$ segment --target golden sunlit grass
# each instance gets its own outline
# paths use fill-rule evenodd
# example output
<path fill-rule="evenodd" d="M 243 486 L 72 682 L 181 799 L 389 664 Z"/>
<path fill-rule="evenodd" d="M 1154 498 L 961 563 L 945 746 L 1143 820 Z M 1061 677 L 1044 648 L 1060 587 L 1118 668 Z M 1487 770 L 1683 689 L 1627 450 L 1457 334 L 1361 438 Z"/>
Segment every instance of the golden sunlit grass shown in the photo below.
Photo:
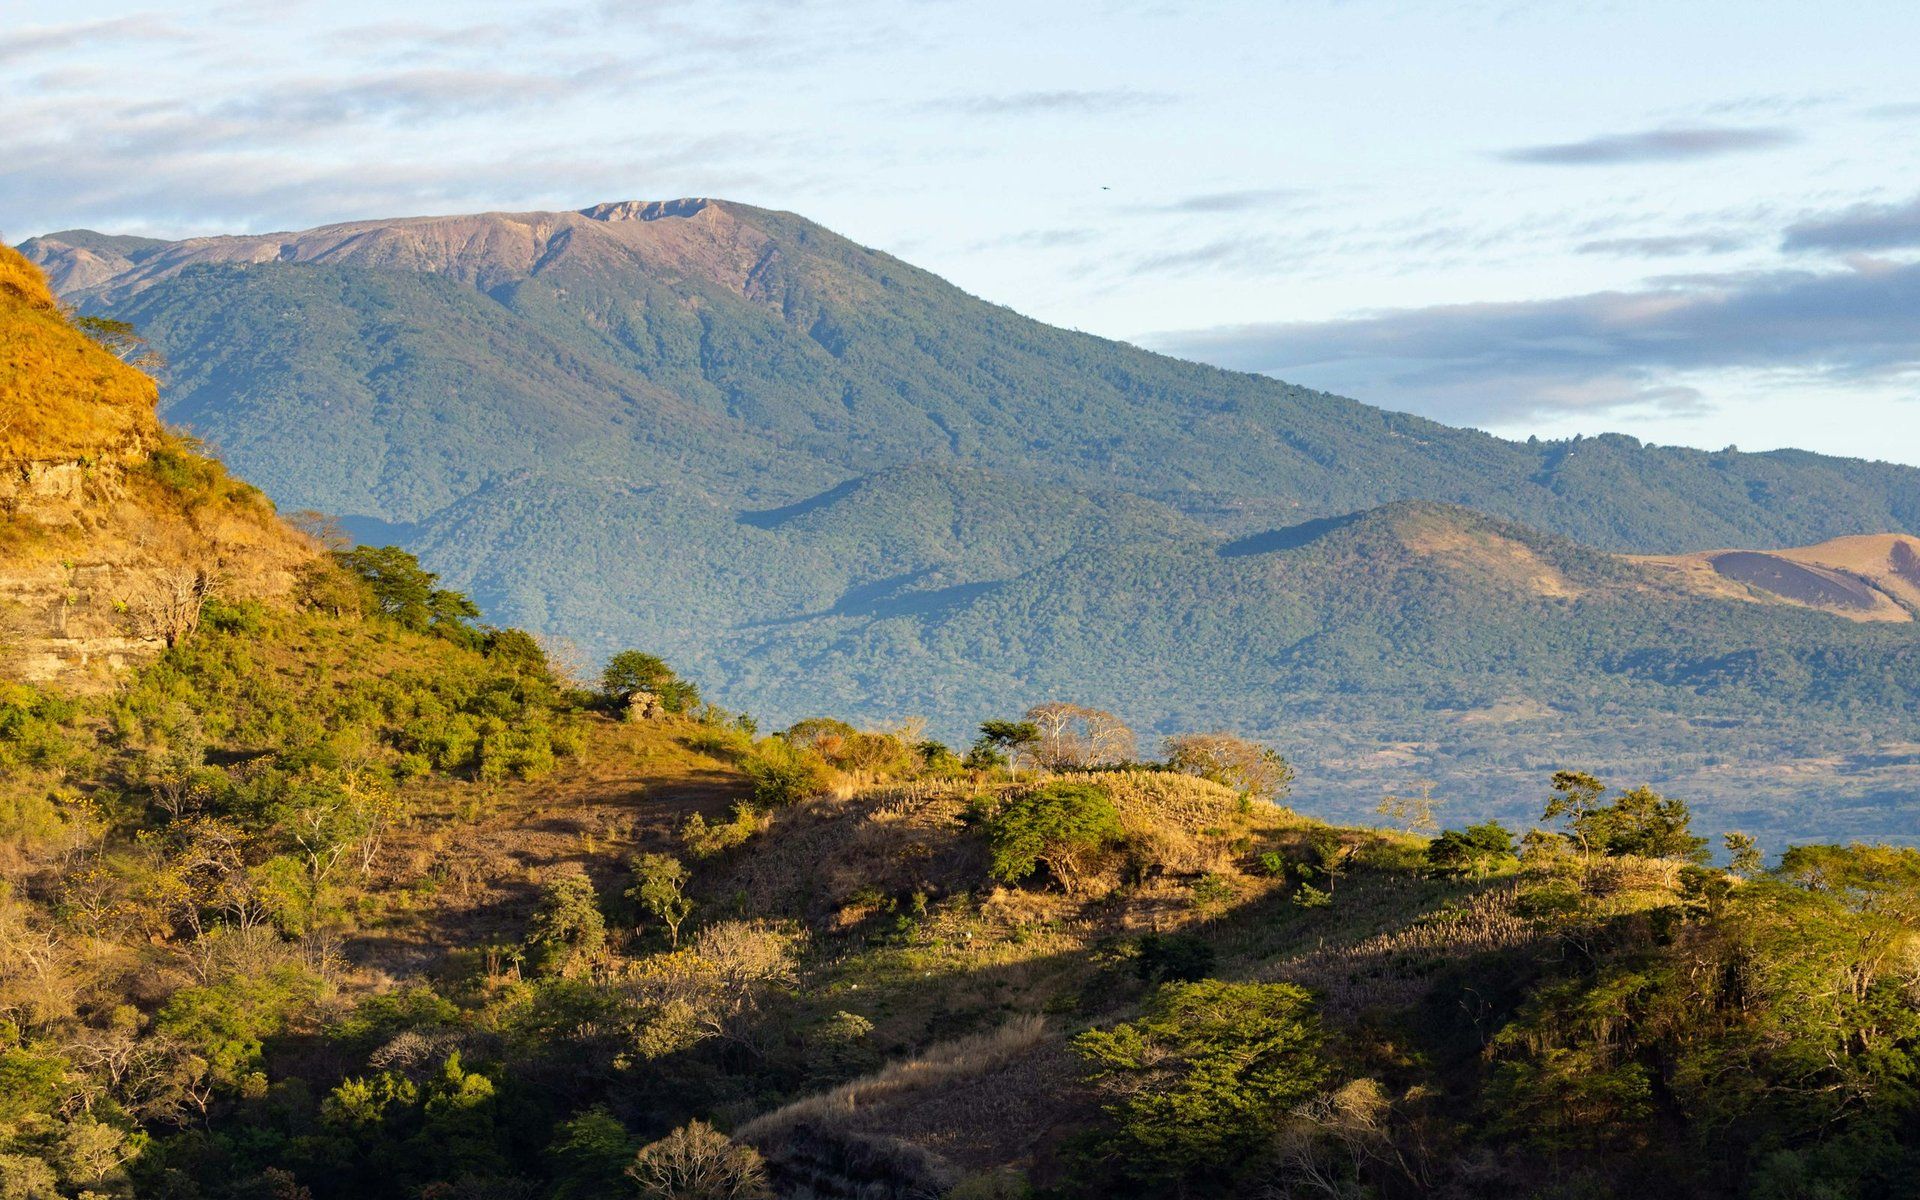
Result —
<path fill-rule="evenodd" d="M 160 430 L 153 410 L 157 393 L 155 381 L 119 360 L 69 323 L 38 269 L 10 247 L 0 246 L 0 398 L 0 461 L 65 461 L 121 450 L 140 436 L 156 436 Z"/>

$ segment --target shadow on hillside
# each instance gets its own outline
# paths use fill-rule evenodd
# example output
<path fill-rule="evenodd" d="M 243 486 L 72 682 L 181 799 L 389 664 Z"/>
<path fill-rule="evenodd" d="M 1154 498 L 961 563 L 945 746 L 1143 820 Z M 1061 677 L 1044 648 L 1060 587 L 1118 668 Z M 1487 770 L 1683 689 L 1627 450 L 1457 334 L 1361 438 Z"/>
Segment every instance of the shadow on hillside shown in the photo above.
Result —
<path fill-rule="evenodd" d="M 1348 515 L 1314 519 L 1295 525 L 1247 536 L 1225 544 L 1218 551 L 1219 556 L 1227 558 L 1244 557 L 1273 552 L 1300 548 L 1353 522 L 1357 515 Z"/>
<path fill-rule="evenodd" d="M 907 590 L 934 572 L 935 568 L 929 567 L 854 586 L 848 589 L 827 609 L 745 623 L 740 628 L 763 628 L 791 625 L 828 617 L 852 617 L 878 620 L 901 617 L 935 617 L 964 606 L 1004 586 L 1004 581 L 992 580 L 963 583 L 923 590 Z"/>
<path fill-rule="evenodd" d="M 761 529 L 774 529 L 789 521 L 826 507 L 855 492 L 863 481 L 862 476 L 847 480 L 823 492 L 788 505 L 764 510 L 746 510 L 739 513 L 737 519 L 738 523 Z"/>

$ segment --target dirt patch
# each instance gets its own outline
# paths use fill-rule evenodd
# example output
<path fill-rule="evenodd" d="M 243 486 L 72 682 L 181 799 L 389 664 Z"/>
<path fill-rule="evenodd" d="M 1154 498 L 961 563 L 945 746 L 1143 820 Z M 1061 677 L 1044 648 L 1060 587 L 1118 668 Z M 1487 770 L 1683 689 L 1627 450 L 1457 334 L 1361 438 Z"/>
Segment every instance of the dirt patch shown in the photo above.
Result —
<path fill-rule="evenodd" d="M 1907 542 L 1899 541 L 1894 544 L 1891 554 L 1891 566 L 1895 575 L 1902 580 L 1920 589 L 1920 555 Z"/>
<path fill-rule="evenodd" d="M 1713 556 L 1710 563 L 1718 574 L 1800 604 L 1852 612 L 1869 612 L 1880 606 L 1880 594 L 1867 585 L 1835 572 L 1807 566 L 1774 555 L 1749 551 L 1731 551 Z"/>

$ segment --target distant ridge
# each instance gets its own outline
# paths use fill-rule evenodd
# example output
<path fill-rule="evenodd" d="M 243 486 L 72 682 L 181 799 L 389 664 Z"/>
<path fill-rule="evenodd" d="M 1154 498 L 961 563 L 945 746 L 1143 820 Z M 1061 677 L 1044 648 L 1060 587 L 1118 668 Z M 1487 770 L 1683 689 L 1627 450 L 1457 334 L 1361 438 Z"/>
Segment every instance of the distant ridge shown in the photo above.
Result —
<path fill-rule="evenodd" d="M 1560 740 L 1560 758 L 1686 784 L 1698 795 L 1884 806 L 1903 793 L 1902 753 L 1861 750 L 1920 742 L 1906 690 L 1916 629 L 1897 549 L 1920 530 L 1920 470 L 1793 451 L 1751 454 L 1647 446 L 1621 435 L 1525 444 L 1043 325 L 796 216 L 709 197 L 600 203 L 577 210 L 356 221 L 296 232 L 158 242 L 71 231 L 25 244 L 75 304 L 140 326 L 170 360 L 162 412 L 204 436 L 284 507 L 333 511 L 353 528 L 396 533 L 496 619 L 574 638 L 596 653 L 638 644 L 682 663 L 716 694 L 778 722 L 820 711 L 880 721 L 911 705 L 950 737 L 984 707 L 1068 696 L 1125 711 L 1150 728 L 1234 726 L 1290 744 L 1319 739 L 1314 780 L 1351 803 L 1410 778 L 1449 778 L 1493 804 L 1537 747 Z M 1706 762 L 1707 724 L 1755 713 L 1733 754 L 1780 754 L 1807 767 L 1761 779 Z M 1820 545 L 1876 531 L 1896 537 L 1873 572 Z M 1520 725 L 1459 714 L 1534 713 Z"/>

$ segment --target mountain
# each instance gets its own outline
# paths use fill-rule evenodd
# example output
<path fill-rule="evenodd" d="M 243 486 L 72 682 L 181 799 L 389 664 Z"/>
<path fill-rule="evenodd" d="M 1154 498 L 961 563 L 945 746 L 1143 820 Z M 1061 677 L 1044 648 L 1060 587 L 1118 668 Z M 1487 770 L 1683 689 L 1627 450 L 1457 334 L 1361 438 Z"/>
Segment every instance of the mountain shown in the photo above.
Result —
<path fill-rule="evenodd" d="M 1849 566 L 1739 555 L 1857 535 L 1901 540 L 1920 529 L 1920 471 L 1789 451 L 1756 455 L 1654 447 L 1620 436 L 1519 444 L 1254 376 L 1187 363 L 1026 319 L 792 215 L 699 198 L 581 210 L 360 222 L 297 233 L 160 242 L 69 231 L 24 244 L 82 310 L 134 322 L 170 360 L 162 406 L 286 507 L 329 510 L 363 541 L 404 543 L 498 619 L 573 638 L 598 655 L 639 644 L 681 663 L 716 695 L 780 723 L 825 711 L 868 722 L 925 714 L 943 737 L 963 737 L 982 713 L 1064 696 L 1114 707 L 1154 733 L 1231 724 L 1288 746 L 1340 812 L 1418 779 L 1439 779 L 1463 805 L 1516 809 L 1519 783 L 1546 757 L 1692 788 L 1706 801 L 1765 810 L 1778 828 L 1894 829 L 1917 767 L 1908 685 L 1915 626 L 1891 554 L 1872 580 Z M 1519 560 L 1430 553 L 1433 538 L 1489 539 L 1555 566 L 1568 594 L 1542 593 L 1495 568 Z M 1856 575 L 1871 613 L 1845 605 Z"/>
<path fill-rule="evenodd" d="M 769 507 L 797 502 L 857 475 L 928 459 L 1029 474 L 1055 483 L 1144 494 L 1226 528 L 1252 529 L 1409 498 L 1455 502 L 1611 549 L 1678 552 L 1708 545 L 1798 544 L 1861 531 L 1920 529 L 1920 472 L 1791 452 L 1751 455 L 1645 447 L 1626 437 L 1523 445 L 1252 376 L 1187 363 L 1029 320 L 792 215 L 695 198 L 567 211 L 360 222 L 295 233 L 154 243 L 72 231 L 23 244 L 70 300 L 138 323 L 172 360 L 164 411 L 218 443 L 245 472 L 286 501 L 396 522 L 415 522 L 525 466 L 572 478 L 690 478 L 722 499 Z"/>

